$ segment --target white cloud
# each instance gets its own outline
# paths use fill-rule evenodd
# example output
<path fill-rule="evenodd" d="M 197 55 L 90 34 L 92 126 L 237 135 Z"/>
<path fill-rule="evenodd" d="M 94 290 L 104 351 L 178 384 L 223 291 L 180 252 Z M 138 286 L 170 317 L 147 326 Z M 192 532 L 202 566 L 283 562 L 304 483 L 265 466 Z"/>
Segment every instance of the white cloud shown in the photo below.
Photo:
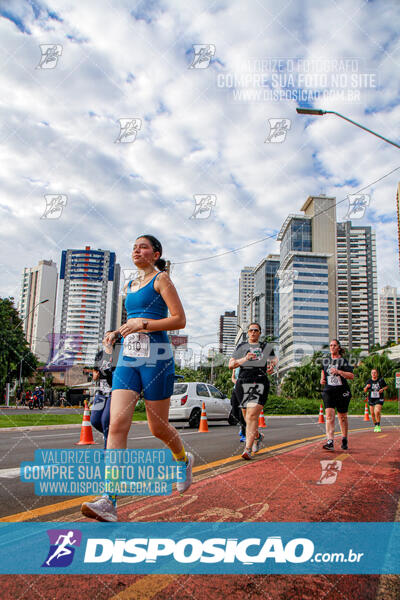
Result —
<path fill-rule="evenodd" d="M 307 196 L 321 192 L 336 196 L 339 201 L 400 165 L 398 150 L 332 115 L 310 118 L 295 114 L 296 100 L 235 102 L 232 89 L 217 87 L 217 75 L 238 72 L 250 59 L 357 59 L 363 72 L 378 73 L 380 87 L 363 90 L 359 102 L 317 100 L 314 105 L 337 111 L 395 140 L 399 118 L 398 85 L 393 75 L 399 62 L 396 25 L 399 7 L 343 0 L 326 4 L 304 3 L 279 7 L 271 0 L 261 3 L 208 3 L 204 1 L 141 3 L 132 16 L 132 2 L 98 2 L 96 6 L 59 0 L 51 4 L 58 18 L 49 18 L 44 6 L 37 18 L 25 2 L 8 2 L 7 13 L 15 15 L 18 26 L 8 18 L 0 18 L 3 58 L 0 68 L 0 84 L 7 103 L 0 106 L 3 128 L 0 155 L 2 257 L 2 293 L 18 296 L 21 270 L 49 257 L 59 263 L 62 248 L 81 247 L 89 240 L 97 247 L 114 250 L 123 269 L 129 267 L 132 240 L 143 231 L 151 232 L 162 240 L 166 256 L 176 263 L 219 254 L 262 238 L 280 228 L 288 213 L 298 212 Z M 219 314 L 236 309 L 240 268 L 247 264 L 256 265 L 267 253 L 278 251 L 278 244 L 271 238 L 239 252 L 210 260 L 175 265 L 172 275 L 186 308 L 189 335 L 217 342 Z M 393 255 L 397 257 L 395 198 L 399 171 L 365 191 L 371 194 L 371 206 L 361 222 L 377 228 L 379 285 L 392 284 Z M 59 221 L 41 220 L 45 193 L 65 193 L 69 201 Z M 195 43 L 215 44 L 217 61 L 207 69 L 188 69 Z M 189 218 L 194 208 L 193 194 L 215 194 L 218 202 L 209 219 L 202 222 Z M 291 118 L 291 127 L 283 144 L 265 144 L 269 118 Z M 142 118 L 142 126 L 133 144 L 115 144 L 119 131 L 118 118 Z M 56 69 L 36 69 L 40 58 L 39 44 L 58 43 L 64 47 Z M 344 214 L 347 201 L 338 205 L 338 216 Z"/>

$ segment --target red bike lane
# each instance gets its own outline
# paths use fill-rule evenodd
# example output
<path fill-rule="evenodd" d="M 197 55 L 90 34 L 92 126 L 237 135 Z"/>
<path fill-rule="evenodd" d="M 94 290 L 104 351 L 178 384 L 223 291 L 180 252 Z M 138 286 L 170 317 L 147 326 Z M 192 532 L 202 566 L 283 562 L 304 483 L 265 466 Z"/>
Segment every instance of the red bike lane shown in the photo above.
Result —
<path fill-rule="evenodd" d="M 321 440 L 271 455 L 263 450 L 253 461 L 231 465 L 230 470 L 202 473 L 184 495 L 174 493 L 169 497 L 144 498 L 134 502 L 126 501 L 118 510 L 120 521 L 139 522 L 154 521 L 195 522 L 208 521 L 332 522 L 349 521 L 366 522 L 398 520 L 400 492 L 400 430 L 392 428 L 379 434 L 363 431 L 351 433 L 348 451 L 338 450 L 332 453 L 323 450 Z M 131 598 L 162 600 L 213 600 L 229 596 L 231 600 L 250 598 L 266 600 L 392 600 L 400 598 L 399 578 L 391 576 L 365 575 L 309 575 L 305 576 L 285 575 L 152 575 L 144 576 L 114 575 L 105 576 L 37 575 L 33 576 L 5 576 L 1 577 L 6 598 L 71 599 L 126 600 Z"/>

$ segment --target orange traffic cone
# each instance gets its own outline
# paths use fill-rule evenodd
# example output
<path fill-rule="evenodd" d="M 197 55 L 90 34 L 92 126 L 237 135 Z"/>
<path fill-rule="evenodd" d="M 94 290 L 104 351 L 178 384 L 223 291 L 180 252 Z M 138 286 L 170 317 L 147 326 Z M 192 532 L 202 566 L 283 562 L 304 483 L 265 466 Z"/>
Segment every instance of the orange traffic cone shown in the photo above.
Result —
<path fill-rule="evenodd" d="M 320 407 L 318 423 L 325 423 L 323 411 L 323 406 L 321 402 Z"/>
<path fill-rule="evenodd" d="M 205 407 L 205 403 L 203 400 L 202 407 L 202 411 L 201 415 L 200 424 L 198 432 L 208 432 L 208 425 Z"/>
<path fill-rule="evenodd" d="M 264 415 L 263 410 L 262 410 L 259 416 L 258 427 L 259 428 L 264 428 L 266 427 L 266 423 Z"/>
<path fill-rule="evenodd" d="M 92 429 L 90 421 L 90 412 L 86 400 L 84 403 L 84 412 L 81 430 L 80 439 L 75 445 L 87 445 L 96 444 L 93 438 Z"/>
<path fill-rule="evenodd" d="M 367 400 L 365 403 L 364 419 L 362 420 L 367 421 L 369 421 L 370 420 L 368 407 Z"/>

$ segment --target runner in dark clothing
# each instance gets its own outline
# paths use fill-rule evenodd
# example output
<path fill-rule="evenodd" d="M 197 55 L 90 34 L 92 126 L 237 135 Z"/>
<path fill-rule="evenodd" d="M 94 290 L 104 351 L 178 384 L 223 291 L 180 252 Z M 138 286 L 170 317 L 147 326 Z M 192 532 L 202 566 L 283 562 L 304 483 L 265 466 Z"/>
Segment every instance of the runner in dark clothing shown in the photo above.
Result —
<path fill-rule="evenodd" d="M 246 441 L 246 422 L 242 411 L 240 407 L 240 402 L 237 395 L 236 386 L 237 380 L 239 376 L 240 367 L 234 369 L 232 373 L 232 382 L 234 383 L 234 387 L 232 391 L 231 398 L 232 413 L 235 418 L 240 425 L 239 435 L 241 443 Z"/>
<path fill-rule="evenodd" d="M 351 394 L 347 379 L 354 379 L 353 369 L 343 357 L 343 351 L 338 340 L 334 339 L 330 343 L 330 350 L 331 356 L 324 358 L 322 362 L 323 366 L 321 373 L 321 386 L 323 386 L 322 396 L 325 408 L 326 420 L 326 428 L 327 442 L 323 447 L 325 450 L 334 451 L 335 408 L 337 409 L 338 417 L 342 435 L 342 443 L 341 447 L 344 451 L 348 449 L 348 408 L 351 397 Z"/>
<path fill-rule="evenodd" d="M 276 361 L 274 352 L 271 346 L 258 342 L 261 332 L 260 324 L 254 322 L 249 325 L 248 334 L 249 341 L 239 344 L 235 350 L 229 362 L 229 369 L 240 367 L 239 375 L 235 387 L 236 395 L 246 421 L 246 445 L 242 457 L 246 460 L 251 460 L 251 454 L 256 453 L 259 449 L 264 436 L 258 431 L 258 420 L 268 397 L 269 387 L 268 374 L 273 372 Z M 273 360 L 269 364 L 269 358 Z"/>
<path fill-rule="evenodd" d="M 95 365 L 93 371 L 93 380 L 97 383 L 95 395 L 91 408 L 91 423 L 94 428 L 103 433 L 104 439 L 104 448 L 106 448 L 110 419 L 110 410 L 112 379 L 112 373 L 115 367 L 112 367 L 112 347 L 107 347 L 111 352 L 109 353 L 102 349 L 96 354 L 95 361 Z"/>
<path fill-rule="evenodd" d="M 368 393 L 368 403 L 370 407 L 371 416 L 374 426 L 374 432 L 381 432 L 381 428 L 380 424 L 382 407 L 384 403 L 384 393 L 388 386 L 383 378 L 379 376 L 377 369 L 371 369 L 371 377 L 367 382 L 363 392 Z"/>

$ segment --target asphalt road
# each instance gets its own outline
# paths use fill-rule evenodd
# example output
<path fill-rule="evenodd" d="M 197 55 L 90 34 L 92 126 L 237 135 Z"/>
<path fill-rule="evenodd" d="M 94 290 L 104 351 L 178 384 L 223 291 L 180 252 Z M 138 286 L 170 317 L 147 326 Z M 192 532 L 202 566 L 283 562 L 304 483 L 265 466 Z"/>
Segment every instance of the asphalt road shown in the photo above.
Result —
<path fill-rule="evenodd" d="M 19 481 L 19 466 L 22 461 L 33 461 L 35 449 L 72 448 L 79 439 L 80 430 L 76 427 L 66 427 L 61 429 L 42 429 L 26 431 L 19 430 L 0 432 L 0 518 L 14 514 L 70 499 L 59 496 L 35 496 L 33 484 Z M 190 429 L 184 423 L 175 423 L 184 441 L 185 449 L 194 453 L 197 466 L 241 454 L 244 445 L 239 442 L 238 426 L 230 426 L 223 422 L 209 423 L 209 433 L 200 433 L 196 430 Z M 324 425 L 318 424 L 318 419 L 314 416 L 299 416 L 297 417 L 275 417 L 267 418 L 267 428 L 263 430 L 265 437 L 263 447 L 274 446 L 281 443 L 324 434 Z M 162 443 L 151 435 L 146 423 L 137 423 L 132 426 L 129 436 L 128 448 L 141 449 L 163 448 Z M 350 417 L 350 428 L 370 427 L 370 423 L 365 423 L 361 417 Z M 94 438 L 97 443 L 96 448 L 102 448 L 102 436 L 94 430 Z M 398 424 L 398 419 L 387 417 L 387 423 Z"/>

